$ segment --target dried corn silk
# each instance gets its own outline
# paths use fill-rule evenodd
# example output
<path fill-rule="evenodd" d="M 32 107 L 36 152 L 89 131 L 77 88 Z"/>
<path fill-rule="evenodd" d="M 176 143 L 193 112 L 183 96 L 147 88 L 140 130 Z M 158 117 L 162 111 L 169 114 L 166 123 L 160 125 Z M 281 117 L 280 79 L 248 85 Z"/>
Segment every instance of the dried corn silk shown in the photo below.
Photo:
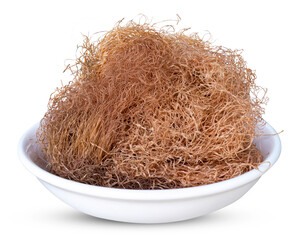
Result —
<path fill-rule="evenodd" d="M 209 42 L 201 39 L 197 34 L 187 35 L 184 31 L 174 32 L 157 28 L 149 23 L 139 24 L 131 21 L 124 25 L 120 23 L 96 41 L 86 38 L 81 48 L 81 53 L 73 66 L 68 68 L 73 72 L 74 81 L 56 90 L 51 96 L 48 107 L 37 134 L 39 143 L 51 168 L 51 172 L 62 177 L 84 183 L 101 186 L 131 189 L 164 189 L 189 187 L 213 183 L 235 177 L 257 167 L 262 161 L 261 153 L 253 143 L 253 139 L 261 133 L 255 127 L 263 124 L 262 116 L 264 109 L 265 97 L 258 96 L 266 91 L 255 84 L 256 74 L 248 68 L 239 51 L 213 45 Z"/>

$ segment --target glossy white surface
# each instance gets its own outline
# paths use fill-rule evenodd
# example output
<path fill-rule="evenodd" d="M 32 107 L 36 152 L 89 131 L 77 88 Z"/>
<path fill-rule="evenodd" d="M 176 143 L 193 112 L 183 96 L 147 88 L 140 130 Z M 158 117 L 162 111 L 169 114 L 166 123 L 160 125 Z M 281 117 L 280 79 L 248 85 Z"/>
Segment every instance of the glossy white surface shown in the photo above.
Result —
<path fill-rule="evenodd" d="M 65 179 L 54 175 L 48 172 L 45 163 L 39 159 L 40 151 L 34 140 L 38 123 L 27 131 L 20 140 L 18 148 L 19 158 L 27 169 L 34 175 L 35 175 L 44 186 L 57 197 L 66 203 L 84 213 L 101 218 L 119 221 L 139 223 L 156 223 L 180 221 L 197 217 L 204 215 L 222 208 L 232 203 L 242 197 L 278 159 L 281 149 L 281 143 L 278 135 L 273 135 L 277 132 L 268 124 L 264 127 L 264 132 L 267 136 L 262 137 L 259 144 L 265 157 L 264 163 L 260 165 L 259 170 L 253 170 L 242 175 L 228 180 L 213 184 L 202 186 L 180 189 L 158 190 L 130 190 L 101 187 L 88 185 Z"/>

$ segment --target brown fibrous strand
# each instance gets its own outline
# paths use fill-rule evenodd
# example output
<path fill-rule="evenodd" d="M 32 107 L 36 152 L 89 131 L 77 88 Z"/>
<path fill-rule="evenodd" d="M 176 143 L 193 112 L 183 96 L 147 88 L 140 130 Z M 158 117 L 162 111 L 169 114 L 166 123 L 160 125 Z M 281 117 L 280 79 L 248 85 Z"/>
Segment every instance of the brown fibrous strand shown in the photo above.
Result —
<path fill-rule="evenodd" d="M 209 41 L 205 41 L 196 34 L 188 34 L 184 31 L 172 31 L 168 28 L 158 28 L 153 24 L 130 21 L 125 24 L 119 23 L 95 41 L 86 36 L 80 50 L 80 55 L 72 66 L 67 66 L 73 75 L 73 80 L 55 91 L 50 98 L 47 111 L 40 124 L 37 134 L 38 142 L 41 146 L 52 173 L 65 178 L 92 185 L 130 189 L 165 189 L 190 187 L 214 183 L 232 178 L 256 168 L 264 160 L 260 150 L 253 144 L 253 140 L 261 134 L 258 127 L 264 124 L 262 117 L 264 110 L 263 106 L 266 101 L 265 90 L 255 84 L 256 75 L 254 71 L 248 68 L 239 50 L 233 50 L 218 46 L 213 46 Z"/>

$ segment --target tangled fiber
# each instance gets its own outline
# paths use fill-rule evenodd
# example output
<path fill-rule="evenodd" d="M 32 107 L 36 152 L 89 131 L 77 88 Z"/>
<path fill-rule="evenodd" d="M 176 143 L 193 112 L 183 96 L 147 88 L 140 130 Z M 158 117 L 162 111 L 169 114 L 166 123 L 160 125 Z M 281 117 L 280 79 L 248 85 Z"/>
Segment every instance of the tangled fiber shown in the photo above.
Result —
<path fill-rule="evenodd" d="M 241 51 L 214 46 L 209 42 L 202 39 L 196 34 L 187 35 L 184 31 L 171 31 L 164 28 L 159 29 L 149 23 L 140 24 L 132 21 L 125 24 L 119 23 L 95 42 L 86 37 L 81 48 L 81 53 L 74 65 L 67 68 L 72 71 L 74 80 L 57 90 L 51 95 L 47 111 L 37 132 L 38 142 L 41 146 L 52 173 L 62 177 L 84 183 L 101 186 L 131 189 L 164 189 L 189 187 L 213 183 L 232 178 L 257 167 L 263 159 L 259 149 L 252 142 L 260 133 L 257 127 L 263 124 L 262 116 L 266 97 L 259 97 L 259 90 L 266 91 L 255 84 L 256 74 L 246 64 L 241 55 Z"/>

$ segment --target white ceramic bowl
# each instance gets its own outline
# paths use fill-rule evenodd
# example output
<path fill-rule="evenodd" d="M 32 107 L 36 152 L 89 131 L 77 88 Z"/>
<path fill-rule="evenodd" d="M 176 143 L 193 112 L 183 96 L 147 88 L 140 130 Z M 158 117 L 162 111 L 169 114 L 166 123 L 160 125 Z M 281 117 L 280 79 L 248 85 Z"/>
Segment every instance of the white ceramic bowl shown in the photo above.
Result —
<path fill-rule="evenodd" d="M 20 140 L 18 148 L 19 158 L 26 168 L 51 192 L 60 199 L 74 208 L 85 213 L 96 217 L 118 221 L 138 223 L 158 223 L 179 221 L 198 217 L 212 212 L 222 208 L 234 202 L 244 195 L 259 179 L 277 160 L 280 154 L 281 148 L 281 143 L 278 135 L 273 135 L 277 132 L 267 123 L 263 130 L 265 134 L 269 134 L 260 139 L 260 144 L 263 154 L 267 155 L 258 170 L 253 170 L 232 179 L 212 184 L 202 186 L 178 189 L 158 190 L 131 190 L 101 187 L 84 184 L 62 178 L 48 172 L 46 164 L 39 158 L 41 151 L 39 147 L 34 143 L 35 135 L 38 123 L 26 132 Z"/>

